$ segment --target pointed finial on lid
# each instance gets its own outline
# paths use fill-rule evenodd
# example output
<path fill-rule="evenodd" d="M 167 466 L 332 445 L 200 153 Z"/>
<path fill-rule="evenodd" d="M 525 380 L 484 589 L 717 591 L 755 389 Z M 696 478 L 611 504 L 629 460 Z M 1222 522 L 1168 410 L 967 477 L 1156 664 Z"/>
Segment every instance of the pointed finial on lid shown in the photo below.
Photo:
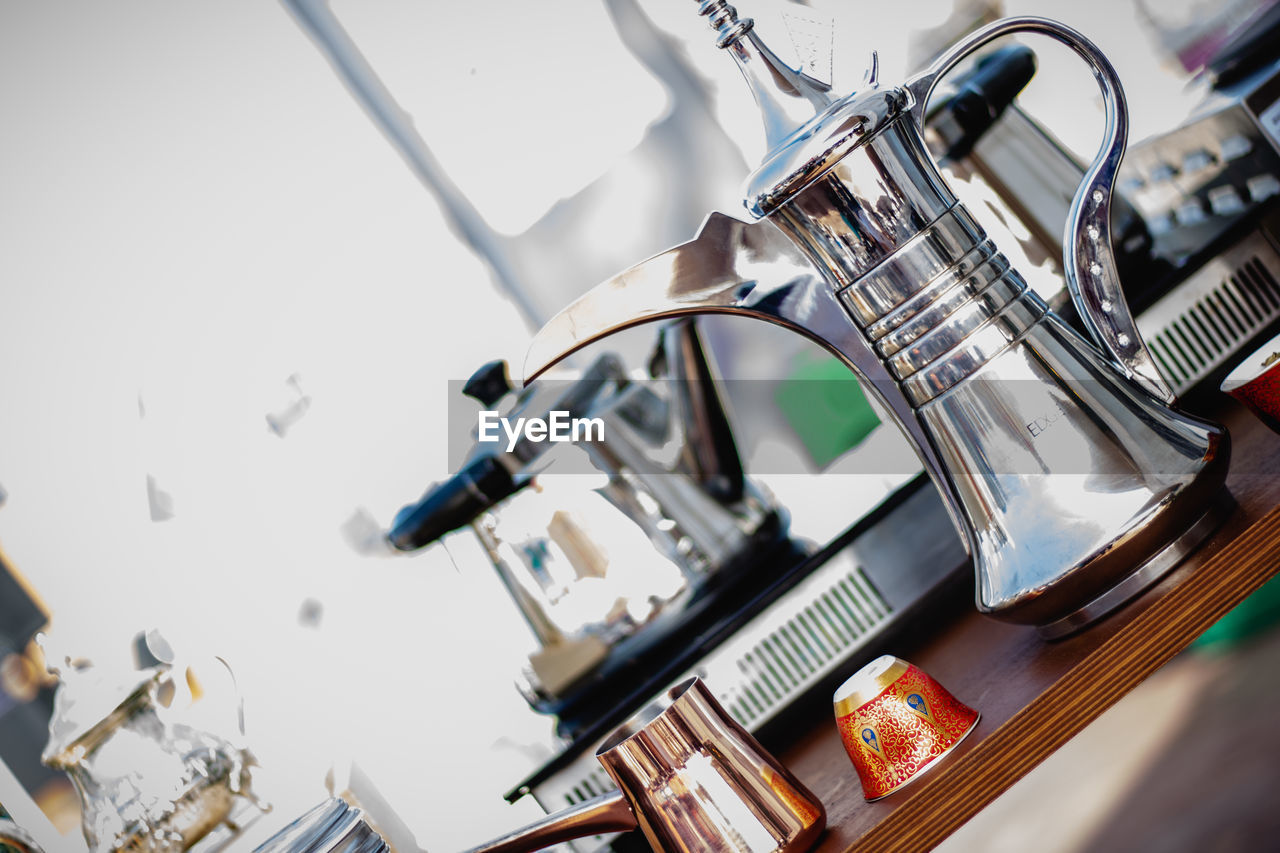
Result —
<path fill-rule="evenodd" d="M 761 41 L 754 30 L 754 21 L 749 18 L 739 19 L 735 8 L 724 0 L 696 0 L 699 4 L 699 14 L 707 17 L 718 35 L 717 46 L 729 52 L 738 64 L 762 113 L 768 151 L 773 152 L 785 140 L 832 104 L 835 100 L 830 94 L 830 85 L 786 64 Z"/>

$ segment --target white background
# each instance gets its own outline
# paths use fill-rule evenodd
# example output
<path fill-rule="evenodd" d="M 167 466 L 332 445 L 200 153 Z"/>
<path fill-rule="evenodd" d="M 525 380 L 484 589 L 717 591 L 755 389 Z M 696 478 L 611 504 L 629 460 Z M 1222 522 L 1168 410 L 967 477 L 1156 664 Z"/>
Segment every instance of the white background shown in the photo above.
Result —
<path fill-rule="evenodd" d="M 357 106 L 281 4 L 260 2 L 8 2 L 0 3 L 0 483 L 10 497 L 0 511 L 0 544 L 49 605 L 57 647 L 98 659 L 123 656 L 134 632 L 155 625 L 188 655 L 221 654 L 234 664 L 246 700 L 251 742 L 280 789 L 283 809 L 320 799 L 326 768 L 353 758 L 385 793 L 427 849 L 445 850 L 473 844 L 532 815 L 531 802 L 508 808 L 498 796 L 544 758 L 550 723 L 530 715 L 508 682 L 522 634 L 490 578 L 459 574 L 439 547 L 397 560 L 360 557 L 344 543 L 339 527 L 361 506 L 382 522 L 442 472 L 446 385 L 492 357 L 519 357 L 530 331 L 446 226 L 435 203 Z M 403 0 L 334 3 L 351 34 L 465 193 L 498 230 L 515 233 L 606 170 L 664 110 L 663 90 L 622 51 L 601 7 L 591 2 L 413 3 Z M 1156 66 L 1126 2 L 1044 2 L 1034 9 L 1076 25 L 1112 56 L 1130 90 L 1136 136 L 1173 124 L 1184 107 L 1180 79 Z M 1100 113 L 1090 75 L 1065 50 L 1047 48 L 1023 105 L 1086 153 L 1100 136 Z M 654 0 L 650 14 L 691 46 L 691 60 L 721 82 L 721 121 L 753 163 L 761 150 L 750 107 L 689 0 Z M 885 79 L 906 72 L 899 12 L 850 2 L 832 5 L 844 26 L 836 72 L 857 81 L 866 47 L 879 46 Z M 296 373 L 312 408 L 282 439 L 266 430 L 264 415 L 292 401 L 286 379 Z M 152 522 L 145 491 L 148 474 L 172 501 L 173 518 Z M 910 16 L 913 27 L 942 19 L 946 4 L 920 3 Z M 312 598 L 324 608 L 318 628 L 299 624 L 299 609 Z M 590 240 L 611 240 L 604 222 Z"/>

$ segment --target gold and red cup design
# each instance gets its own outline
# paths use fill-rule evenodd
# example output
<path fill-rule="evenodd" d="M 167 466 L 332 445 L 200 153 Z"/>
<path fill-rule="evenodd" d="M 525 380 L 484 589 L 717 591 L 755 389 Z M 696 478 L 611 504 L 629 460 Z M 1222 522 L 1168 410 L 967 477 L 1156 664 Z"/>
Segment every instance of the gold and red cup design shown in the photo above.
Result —
<path fill-rule="evenodd" d="M 1221 390 L 1235 398 L 1249 408 L 1271 429 L 1280 432 L 1280 336 L 1269 341 L 1240 362 L 1223 381 Z"/>
<path fill-rule="evenodd" d="M 871 662 L 846 682 L 835 694 L 835 715 L 842 740 L 858 774 L 867 801 L 877 800 L 903 787 L 944 756 L 973 730 L 981 715 L 956 699 L 936 681 L 916 666 L 890 655 Z"/>

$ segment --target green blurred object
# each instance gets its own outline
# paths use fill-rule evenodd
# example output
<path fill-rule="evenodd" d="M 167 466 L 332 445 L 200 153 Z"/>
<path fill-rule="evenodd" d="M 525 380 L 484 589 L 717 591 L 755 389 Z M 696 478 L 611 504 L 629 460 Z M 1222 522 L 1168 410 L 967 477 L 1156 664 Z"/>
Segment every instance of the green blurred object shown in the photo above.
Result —
<path fill-rule="evenodd" d="M 1275 625 L 1280 619 L 1280 575 L 1267 582 L 1201 635 L 1193 644 L 1193 648 L 1206 651 L 1228 651 L 1256 634 Z"/>
<path fill-rule="evenodd" d="M 804 362 L 796 367 L 775 393 L 775 401 L 817 467 L 825 467 L 868 435 L 880 422 L 865 396 L 856 377 L 840 362 L 832 357 Z"/>

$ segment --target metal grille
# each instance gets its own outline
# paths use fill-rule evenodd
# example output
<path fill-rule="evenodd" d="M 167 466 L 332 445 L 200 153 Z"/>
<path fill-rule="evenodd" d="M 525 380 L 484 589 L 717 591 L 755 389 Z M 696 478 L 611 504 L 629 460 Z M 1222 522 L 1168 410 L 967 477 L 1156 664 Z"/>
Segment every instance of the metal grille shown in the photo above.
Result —
<path fill-rule="evenodd" d="M 1211 263 L 1177 287 L 1141 316 L 1138 325 L 1162 373 L 1178 393 L 1182 393 L 1227 361 L 1264 328 L 1280 315 L 1280 258 L 1260 234 L 1240 245 L 1241 252 L 1233 252 Z"/>
<path fill-rule="evenodd" d="M 739 655 L 734 662 L 739 677 L 735 680 L 717 680 L 714 685 L 719 699 L 738 721 L 748 726 L 762 721 L 780 706 L 826 672 L 865 634 L 888 617 L 890 609 L 859 569 L 855 568 L 776 628 Z"/>
<path fill-rule="evenodd" d="M 616 789 L 614 782 L 597 762 L 597 766 L 580 779 L 570 791 L 566 792 L 564 797 L 566 805 L 572 806 Z"/>

